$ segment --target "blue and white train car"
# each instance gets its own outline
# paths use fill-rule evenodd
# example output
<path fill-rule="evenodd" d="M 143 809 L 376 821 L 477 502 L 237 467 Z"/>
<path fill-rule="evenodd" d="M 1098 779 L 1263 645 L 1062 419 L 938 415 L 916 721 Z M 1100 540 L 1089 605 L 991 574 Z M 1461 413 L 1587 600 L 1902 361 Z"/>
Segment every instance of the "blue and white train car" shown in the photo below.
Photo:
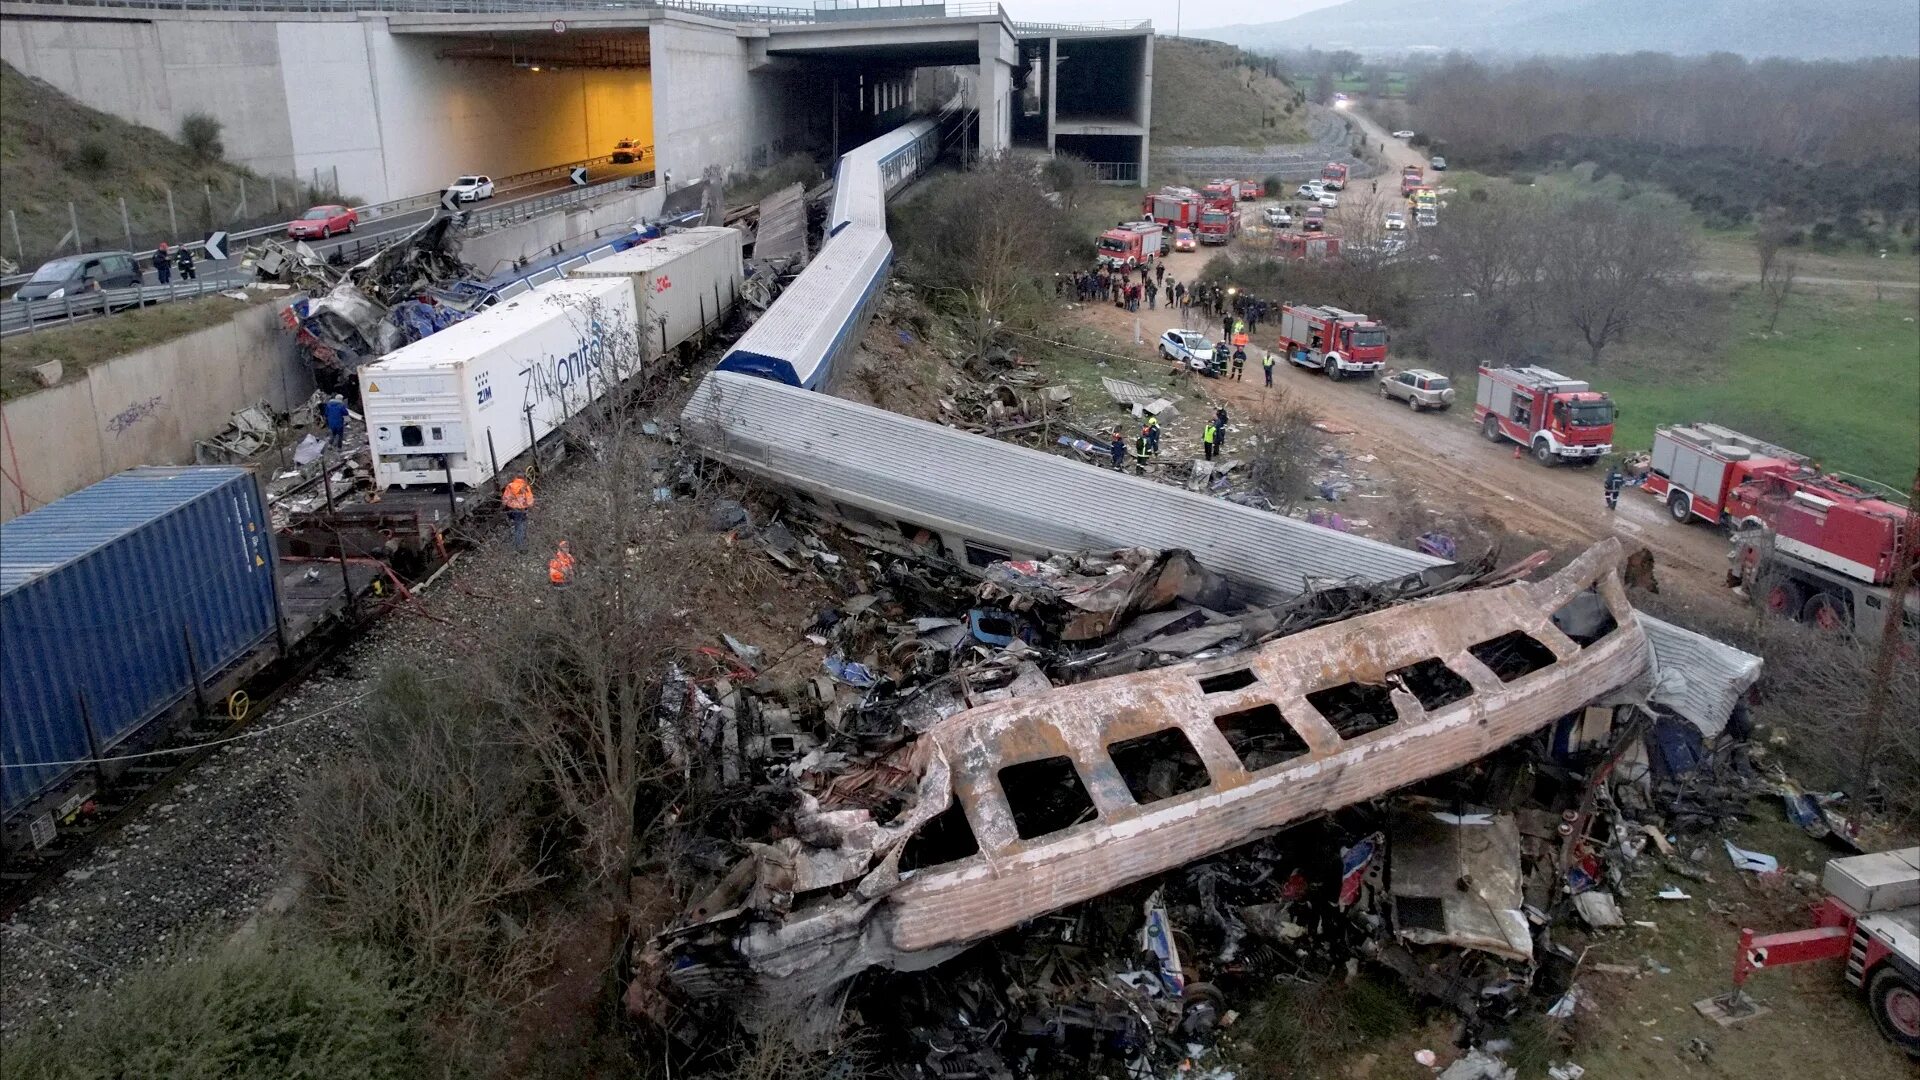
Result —
<path fill-rule="evenodd" d="M 811 390 L 820 390 L 840 358 L 855 347 L 887 278 L 892 262 L 892 245 L 883 227 L 855 223 L 842 230 L 768 310 L 730 349 L 717 369 L 762 377 Z"/>

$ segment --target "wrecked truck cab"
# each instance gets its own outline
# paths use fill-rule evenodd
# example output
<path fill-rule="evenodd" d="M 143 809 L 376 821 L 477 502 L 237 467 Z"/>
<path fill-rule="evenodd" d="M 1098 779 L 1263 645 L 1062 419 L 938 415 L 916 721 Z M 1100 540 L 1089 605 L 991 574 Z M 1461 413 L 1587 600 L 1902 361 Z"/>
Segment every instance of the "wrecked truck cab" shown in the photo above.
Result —
<path fill-rule="evenodd" d="M 1618 577 L 1619 545 L 1609 539 L 1548 579 L 1435 596 L 1293 634 L 1238 654 L 1071 685 L 967 710 L 936 723 L 912 746 L 914 802 L 891 823 L 877 825 L 866 811 L 811 805 L 801 835 L 763 846 L 729 879 L 741 884 L 732 898 L 705 904 L 693 923 L 660 936 L 642 965 L 684 996 L 726 1005 L 750 1028 L 781 1018 L 831 1024 L 831 1002 L 867 967 L 923 970 L 1019 923 L 1253 840 L 1294 822 L 1377 797 L 1472 762 L 1584 706 L 1637 686 L 1648 670 L 1648 645 Z M 1176 741 L 1174 757 L 1190 753 L 1201 768 L 1144 776 L 1135 749 L 1150 740 Z M 629 1006 L 648 1013 L 660 987 L 635 981 Z M 1581 609 L 1578 641 L 1555 622 L 1570 603 Z"/>

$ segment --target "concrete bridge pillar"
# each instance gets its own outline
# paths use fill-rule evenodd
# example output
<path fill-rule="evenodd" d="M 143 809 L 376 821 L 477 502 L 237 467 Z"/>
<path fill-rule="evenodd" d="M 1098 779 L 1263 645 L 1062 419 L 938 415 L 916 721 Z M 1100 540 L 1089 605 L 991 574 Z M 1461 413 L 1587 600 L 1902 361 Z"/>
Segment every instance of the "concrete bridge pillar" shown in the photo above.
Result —
<path fill-rule="evenodd" d="M 979 152 L 985 157 L 1008 151 L 1012 145 L 1013 72 L 1019 61 L 1018 43 L 1003 23 L 997 21 L 980 25 L 979 62 L 975 78 L 975 99 L 978 109 Z"/>

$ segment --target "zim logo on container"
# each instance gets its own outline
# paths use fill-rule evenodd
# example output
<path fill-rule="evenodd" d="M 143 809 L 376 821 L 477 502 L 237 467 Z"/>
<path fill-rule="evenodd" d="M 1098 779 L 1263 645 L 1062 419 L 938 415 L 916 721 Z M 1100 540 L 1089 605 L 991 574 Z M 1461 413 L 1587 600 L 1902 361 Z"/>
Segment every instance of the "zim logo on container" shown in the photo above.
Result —
<path fill-rule="evenodd" d="M 476 380 L 476 405 L 483 405 L 492 399 L 493 393 L 487 374 L 482 373 Z"/>
<path fill-rule="evenodd" d="M 651 291 L 657 294 L 667 291 L 671 288 L 670 276 L 662 274 L 653 280 Z"/>

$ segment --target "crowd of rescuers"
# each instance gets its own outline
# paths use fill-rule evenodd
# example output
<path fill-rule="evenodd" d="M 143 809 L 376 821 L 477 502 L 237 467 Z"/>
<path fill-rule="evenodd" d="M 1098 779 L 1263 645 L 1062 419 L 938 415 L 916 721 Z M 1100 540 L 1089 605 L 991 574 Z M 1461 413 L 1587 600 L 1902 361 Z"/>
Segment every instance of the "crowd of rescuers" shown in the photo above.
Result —
<path fill-rule="evenodd" d="M 1259 323 L 1268 320 L 1274 304 L 1229 286 L 1204 282 L 1190 285 L 1167 276 L 1165 263 L 1156 263 L 1150 268 L 1144 264 L 1135 268 L 1097 267 L 1081 273 L 1056 275 L 1056 298 L 1073 298 L 1083 303 L 1101 301 L 1129 311 L 1175 309 L 1188 316 L 1197 313 L 1208 318 L 1231 318 L 1245 324 L 1247 334 L 1257 333 Z"/>

